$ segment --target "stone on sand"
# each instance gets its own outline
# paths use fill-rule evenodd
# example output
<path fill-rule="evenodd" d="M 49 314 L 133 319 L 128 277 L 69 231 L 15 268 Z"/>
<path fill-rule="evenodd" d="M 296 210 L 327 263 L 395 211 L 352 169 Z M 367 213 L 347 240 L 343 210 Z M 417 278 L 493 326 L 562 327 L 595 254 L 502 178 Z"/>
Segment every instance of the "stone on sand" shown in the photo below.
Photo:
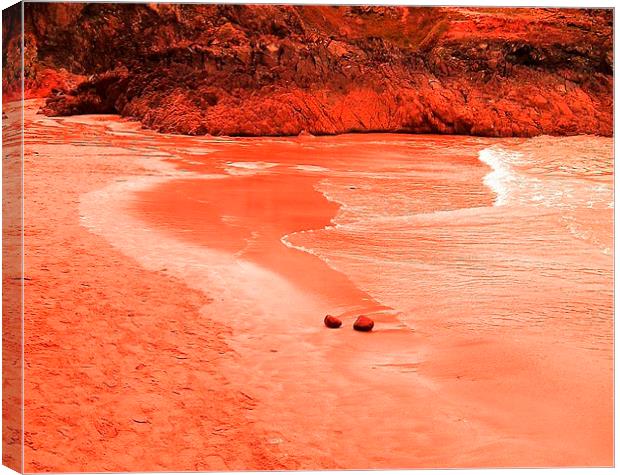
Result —
<path fill-rule="evenodd" d="M 359 316 L 354 323 L 353 328 L 358 331 L 367 332 L 371 331 L 374 326 L 374 321 L 371 319 L 367 317 L 363 316 Z"/>
<path fill-rule="evenodd" d="M 327 315 L 324 320 L 324 324 L 329 328 L 338 328 L 342 325 L 342 321 L 336 317 L 329 315 Z"/>

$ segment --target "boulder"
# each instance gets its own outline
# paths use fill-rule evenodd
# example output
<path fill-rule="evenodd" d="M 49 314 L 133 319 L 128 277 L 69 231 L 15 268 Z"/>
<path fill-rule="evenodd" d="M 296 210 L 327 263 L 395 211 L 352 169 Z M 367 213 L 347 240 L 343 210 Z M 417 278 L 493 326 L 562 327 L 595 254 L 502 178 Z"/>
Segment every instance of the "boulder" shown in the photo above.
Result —
<path fill-rule="evenodd" d="M 368 332 L 372 330 L 374 326 L 374 321 L 371 319 L 367 317 L 363 316 L 359 316 L 354 323 L 353 327 L 354 329 L 355 330 L 364 332 Z"/>
<path fill-rule="evenodd" d="M 324 323 L 326 327 L 331 328 L 338 328 L 342 325 L 342 321 L 338 318 L 330 315 L 327 315 L 324 320 Z"/>

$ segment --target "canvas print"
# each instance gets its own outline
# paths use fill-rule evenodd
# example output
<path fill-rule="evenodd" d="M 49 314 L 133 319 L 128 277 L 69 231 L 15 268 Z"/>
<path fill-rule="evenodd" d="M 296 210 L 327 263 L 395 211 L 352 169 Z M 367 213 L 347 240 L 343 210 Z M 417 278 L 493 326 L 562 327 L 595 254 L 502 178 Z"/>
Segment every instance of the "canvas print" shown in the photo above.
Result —
<path fill-rule="evenodd" d="M 533 467 L 609 467 L 613 465 L 613 11 L 608 9 L 216 4 L 24 2 L 3 11 L 3 464 L 21 472 L 201 471 Z"/>

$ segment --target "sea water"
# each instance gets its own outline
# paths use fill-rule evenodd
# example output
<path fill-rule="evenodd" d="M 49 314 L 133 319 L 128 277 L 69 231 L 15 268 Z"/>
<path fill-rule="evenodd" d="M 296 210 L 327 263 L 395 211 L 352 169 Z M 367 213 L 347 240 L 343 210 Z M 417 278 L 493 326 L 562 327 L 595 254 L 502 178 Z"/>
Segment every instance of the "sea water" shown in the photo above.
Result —
<path fill-rule="evenodd" d="M 315 255 L 346 275 L 381 303 L 394 309 L 401 320 L 413 327 L 424 320 L 441 321 L 443 326 L 464 328 L 472 332 L 488 332 L 491 327 L 503 332 L 525 327 L 534 332 L 557 333 L 563 342 L 591 349 L 609 348 L 612 335 L 613 215 L 613 147 L 611 139 L 589 136 L 557 138 L 544 136 L 531 139 L 489 141 L 475 154 L 486 169 L 481 179 L 477 176 L 478 165 L 462 158 L 468 150 L 459 141 L 401 142 L 386 143 L 384 154 L 377 154 L 377 163 L 387 163 L 395 149 L 398 155 L 389 167 L 380 166 L 373 172 L 355 170 L 355 164 L 321 179 L 316 187 L 327 199 L 338 203 L 341 207 L 331 226 L 285 235 L 283 243 Z M 612 358 L 607 350 L 604 358 Z"/>

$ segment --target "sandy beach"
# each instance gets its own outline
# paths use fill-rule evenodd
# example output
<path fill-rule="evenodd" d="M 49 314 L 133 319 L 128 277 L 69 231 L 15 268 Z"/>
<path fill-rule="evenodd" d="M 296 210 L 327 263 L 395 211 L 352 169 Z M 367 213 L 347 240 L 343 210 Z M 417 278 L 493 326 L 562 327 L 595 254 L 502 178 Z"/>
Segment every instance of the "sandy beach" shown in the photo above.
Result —
<path fill-rule="evenodd" d="M 526 155 L 549 144 L 524 140 L 378 134 L 322 137 L 230 139 L 157 134 L 118 116 L 45 117 L 36 114 L 39 103 L 29 100 L 26 110 L 25 164 L 26 384 L 25 389 L 26 471 L 237 470 L 366 468 L 604 466 L 613 465 L 613 357 L 611 208 L 594 204 L 595 213 L 552 204 L 540 211 L 516 193 L 497 201 L 509 180 L 494 163 L 482 162 L 480 152 L 500 146 Z M 376 320 L 376 331 L 364 335 L 350 329 L 355 316 L 363 312 Z M 321 322 L 327 313 L 343 317 L 343 328 L 329 331 Z M 607 197 L 607 183 L 577 169 Z M 600 139 L 602 163 L 610 168 L 607 139 Z M 391 255 L 412 266 L 403 270 L 388 262 Z M 392 214 L 367 219 L 378 205 Z M 580 188 L 576 184 L 569 197 L 578 200 Z"/>
<path fill-rule="evenodd" d="M 94 137 L 105 133 L 104 118 L 94 119 L 90 127 L 75 123 L 62 125 L 34 115 L 35 107 L 29 109 L 28 122 L 37 135 L 26 140 L 27 198 L 25 205 L 27 250 L 26 261 L 26 359 L 25 416 L 29 430 L 26 435 L 26 471 L 123 471 L 139 465 L 146 470 L 178 469 L 193 470 L 240 469 L 248 466 L 281 467 L 261 438 L 254 434 L 248 417 L 254 402 L 238 390 L 233 389 L 220 363 L 234 356 L 226 342 L 230 329 L 225 323 L 195 318 L 211 299 L 172 277 L 145 269 L 80 224 L 79 204 L 81 195 L 127 177 L 148 174 L 149 170 L 140 165 L 130 148 L 110 148 Z"/>

